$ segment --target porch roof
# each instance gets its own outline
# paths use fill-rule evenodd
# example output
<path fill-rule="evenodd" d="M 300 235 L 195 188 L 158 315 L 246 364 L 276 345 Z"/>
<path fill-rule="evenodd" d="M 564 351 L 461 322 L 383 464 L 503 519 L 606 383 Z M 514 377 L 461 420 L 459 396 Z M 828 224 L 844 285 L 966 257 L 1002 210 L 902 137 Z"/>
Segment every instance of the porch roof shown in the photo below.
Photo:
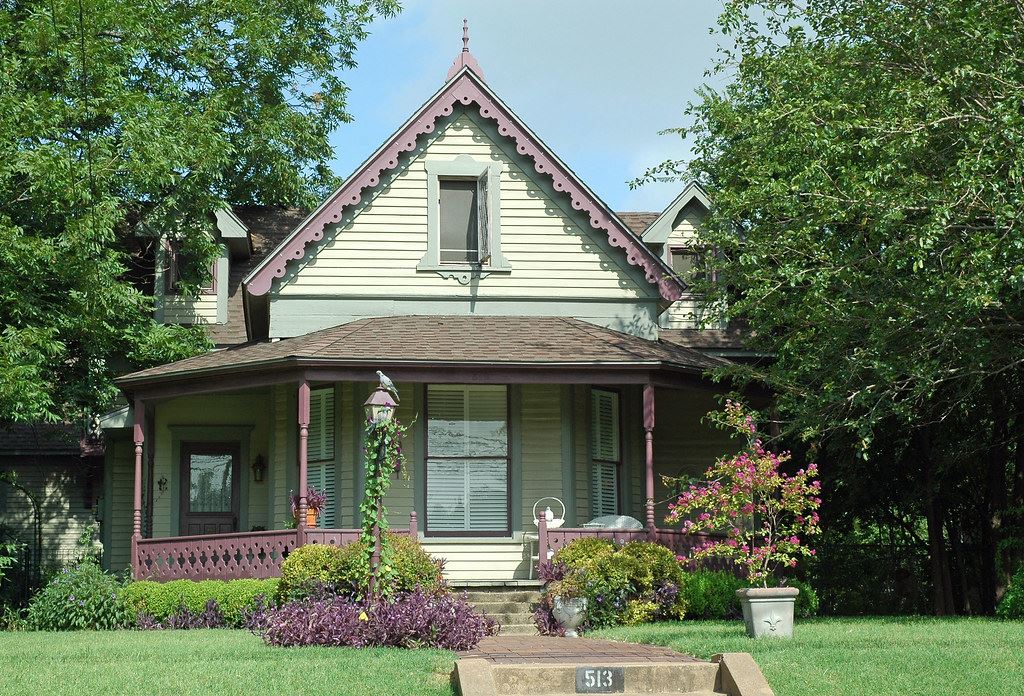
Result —
<path fill-rule="evenodd" d="M 644 339 L 572 318 L 504 316 L 415 316 L 370 317 L 296 337 L 244 344 L 125 375 L 116 382 L 127 391 L 164 383 L 235 374 L 309 368 L 369 368 L 365 378 L 372 378 L 375 368 L 399 368 L 395 378 L 403 379 L 401 368 L 545 368 L 568 369 L 595 368 L 666 369 L 696 374 L 729 362 L 671 342 Z"/>

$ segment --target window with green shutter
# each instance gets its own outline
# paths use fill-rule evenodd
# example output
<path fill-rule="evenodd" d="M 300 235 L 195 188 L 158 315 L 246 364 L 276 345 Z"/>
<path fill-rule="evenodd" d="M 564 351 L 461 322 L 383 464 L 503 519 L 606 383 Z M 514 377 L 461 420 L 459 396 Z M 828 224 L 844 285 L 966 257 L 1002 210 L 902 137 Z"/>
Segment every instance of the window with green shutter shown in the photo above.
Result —
<path fill-rule="evenodd" d="M 619 394 L 614 391 L 602 389 L 591 389 L 591 447 L 592 469 L 591 492 L 591 509 L 592 517 L 619 513 L 619 471 L 621 464 Z"/>
<path fill-rule="evenodd" d="M 334 387 L 310 390 L 310 419 L 307 452 L 307 483 L 326 493 L 327 503 L 325 509 L 320 512 L 319 525 L 324 528 L 334 528 L 336 523 L 337 498 L 336 494 L 335 436 L 336 433 Z"/>

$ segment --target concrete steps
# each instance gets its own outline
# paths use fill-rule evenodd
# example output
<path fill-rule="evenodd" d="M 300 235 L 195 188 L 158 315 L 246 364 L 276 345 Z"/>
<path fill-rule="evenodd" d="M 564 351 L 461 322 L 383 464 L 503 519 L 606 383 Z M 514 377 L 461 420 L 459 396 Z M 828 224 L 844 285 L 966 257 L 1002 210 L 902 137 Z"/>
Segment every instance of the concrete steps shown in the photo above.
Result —
<path fill-rule="evenodd" d="M 557 696 L 580 693 L 577 689 L 578 670 L 590 668 L 575 664 L 526 663 L 522 664 L 485 664 L 483 660 L 460 660 L 457 666 L 457 674 L 464 696 L 516 696 L 529 694 Z M 602 661 L 594 668 L 606 670 L 611 667 L 622 672 L 616 678 L 616 685 L 621 691 L 606 687 L 605 691 L 633 696 L 723 696 L 729 692 L 720 690 L 719 665 L 706 662 L 653 662 L 639 663 Z"/>
<path fill-rule="evenodd" d="M 452 588 L 457 591 L 461 589 L 465 590 L 467 599 L 477 610 L 500 623 L 499 635 L 537 635 L 536 627 L 533 621 L 533 613 L 541 599 L 540 589 L 526 589 L 501 585 L 490 587 L 477 586 L 465 588 Z"/>

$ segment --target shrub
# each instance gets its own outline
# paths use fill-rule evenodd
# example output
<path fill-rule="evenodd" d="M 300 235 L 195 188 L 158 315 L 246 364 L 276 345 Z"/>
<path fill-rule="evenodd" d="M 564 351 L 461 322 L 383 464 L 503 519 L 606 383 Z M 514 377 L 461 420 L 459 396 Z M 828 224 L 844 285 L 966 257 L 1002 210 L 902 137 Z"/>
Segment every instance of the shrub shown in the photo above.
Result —
<path fill-rule="evenodd" d="M 1022 565 L 1013 577 L 1006 591 L 997 608 L 997 616 L 1004 619 L 1024 619 L 1024 565 Z"/>
<path fill-rule="evenodd" d="M 293 551 L 283 563 L 281 584 L 278 589 L 278 599 L 282 602 L 308 597 L 318 586 L 346 596 L 357 596 L 363 581 L 363 556 L 365 549 L 361 542 L 355 542 L 340 548 L 317 545 L 307 545 Z M 389 534 L 390 559 L 393 569 L 393 592 L 407 593 L 420 588 L 429 593 L 441 591 L 444 587 L 441 562 L 434 559 L 424 551 L 419 543 L 405 536 Z"/>
<path fill-rule="evenodd" d="M 278 579 L 257 580 L 251 579 L 227 580 L 212 580 L 198 581 L 186 580 L 177 580 L 164 583 L 145 581 L 131 582 L 124 590 L 125 603 L 133 616 L 144 614 L 161 624 L 186 609 L 191 616 L 200 616 L 206 609 L 210 601 L 214 602 L 225 626 L 236 627 L 245 627 L 245 614 L 255 608 L 261 597 L 271 599 L 277 594 Z"/>
<path fill-rule="evenodd" d="M 343 550 L 329 545 L 310 544 L 297 548 L 290 552 L 282 565 L 282 573 L 276 594 L 278 602 L 282 603 L 306 597 L 312 592 L 314 587 L 337 584 L 342 576 Z"/>
<path fill-rule="evenodd" d="M 206 603 L 202 611 L 197 613 L 191 610 L 183 604 L 172 614 L 163 621 L 158 621 L 151 615 L 144 613 L 140 613 L 137 618 L 137 624 L 140 629 L 177 629 L 182 630 L 210 628 L 223 628 L 227 625 L 215 599 L 210 598 Z"/>
<path fill-rule="evenodd" d="M 722 571 L 696 571 L 686 574 L 682 589 L 686 604 L 688 617 L 698 619 L 719 619 L 736 618 L 742 614 L 736 590 L 747 586 L 747 583 L 730 573 Z"/>
<path fill-rule="evenodd" d="M 543 569 L 545 578 L 550 580 L 544 600 L 535 613 L 535 623 L 542 634 L 557 634 L 551 611 L 554 595 L 587 598 L 587 619 L 583 627 L 587 630 L 626 623 L 637 624 L 659 619 L 682 618 L 685 612 L 685 596 L 679 591 L 685 577 L 674 554 L 668 548 L 649 542 L 637 541 L 618 547 L 605 539 L 582 538 L 571 542 L 561 549 Z"/>
<path fill-rule="evenodd" d="M 798 589 L 800 593 L 796 599 L 794 612 L 797 618 L 812 618 L 818 614 L 820 601 L 817 593 L 810 585 L 803 581 L 794 579 L 789 579 L 786 584 Z"/>
<path fill-rule="evenodd" d="M 595 538 L 581 538 L 572 541 L 559 550 L 552 560 L 557 563 L 561 563 L 568 568 L 578 568 L 595 564 L 614 553 L 615 547 L 611 541 Z"/>
<path fill-rule="evenodd" d="M 493 621 L 475 611 L 461 596 L 416 591 L 367 607 L 345 596 L 322 594 L 291 602 L 269 613 L 265 627 L 259 633 L 267 644 L 278 646 L 346 646 L 350 647 L 381 646 L 410 648 L 431 647 L 452 650 L 464 650 L 474 648 L 483 637 L 494 632 L 495 625 Z"/>
<path fill-rule="evenodd" d="M 118 578 L 105 572 L 92 560 L 86 560 L 72 568 L 67 568 L 53 578 L 29 603 L 28 622 L 32 628 L 43 630 L 105 630 L 121 628 L 133 624 L 133 615 L 127 609 L 122 597 L 123 585 Z"/>

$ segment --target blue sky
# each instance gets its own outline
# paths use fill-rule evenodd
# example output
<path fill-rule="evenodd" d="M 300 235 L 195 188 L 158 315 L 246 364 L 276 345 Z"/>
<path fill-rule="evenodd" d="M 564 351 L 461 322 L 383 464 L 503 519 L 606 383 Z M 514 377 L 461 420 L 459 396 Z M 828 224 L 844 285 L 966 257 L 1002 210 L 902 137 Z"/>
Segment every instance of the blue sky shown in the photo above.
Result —
<path fill-rule="evenodd" d="M 687 157 L 688 148 L 677 135 L 657 135 L 664 128 L 682 125 L 684 106 L 707 79 L 704 74 L 714 59 L 718 38 L 708 34 L 721 6 L 719 0 L 540 0 L 404 0 L 404 11 L 394 18 L 375 22 L 356 56 L 360 66 L 344 76 L 351 89 L 348 105 L 355 122 L 342 126 L 333 136 L 336 172 L 346 177 L 443 84 L 450 64 L 461 49 L 462 18 L 470 19 L 471 50 L 479 61 L 490 87 L 614 210 L 661 210 L 677 195 L 682 183 L 656 183 L 630 192 L 627 182 L 664 159 Z"/>

